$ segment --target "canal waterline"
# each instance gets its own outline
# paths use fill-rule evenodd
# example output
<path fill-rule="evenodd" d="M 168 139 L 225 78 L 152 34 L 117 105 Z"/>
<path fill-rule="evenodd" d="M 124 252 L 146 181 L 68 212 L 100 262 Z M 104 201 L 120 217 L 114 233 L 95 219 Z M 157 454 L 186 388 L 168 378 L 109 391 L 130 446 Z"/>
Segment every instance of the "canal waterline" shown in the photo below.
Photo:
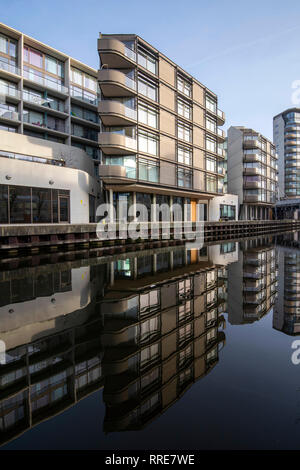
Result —
<path fill-rule="evenodd" d="M 1 273 L 0 337 L 6 348 L 0 368 L 0 436 L 3 449 L 166 449 L 299 448 L 300 396 L 299 367 L 292 360 L 292 344 L 298 335 L 297 310 L 298 271 L 300 276 L 300 252 L 298 248 L 299 233 L 286 234 L 206 246 L 196 253 L 187 251 L 184 247 L 169 247 L 151 252 L 130 253 L 106 259 L 103 263 L 86 259 L 6 270 Z"/>

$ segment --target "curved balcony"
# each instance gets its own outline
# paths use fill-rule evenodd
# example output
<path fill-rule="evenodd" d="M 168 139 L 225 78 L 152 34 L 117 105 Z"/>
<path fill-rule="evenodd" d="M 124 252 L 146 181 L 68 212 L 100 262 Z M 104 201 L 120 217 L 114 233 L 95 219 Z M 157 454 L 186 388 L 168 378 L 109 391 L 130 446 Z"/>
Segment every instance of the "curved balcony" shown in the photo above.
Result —
<path fill-rule="evenodd" d="M 98 79 L 101 90 L 104 96 L 110 97 L 135 96 L 136 94 L 136 82 L 118 70 L 103 69 L 98 71 Z"/>
<path fill-rule="evenodd" d="M 260 202 L 260 198 L 261 199 L 259 195 L 247 195 L 249 196 L 244 196 L 244 202 L 247 203 L 256 203 Z"/>
<path fill-rule="evenodd" d="M 261 148 L 261 145 L 259 140 L 254 137 L 252 138 L 254 139 L 248 139 L 244 140 L 243 144 L 244 148 L 248 149 L 251 148 Z"/>
<path fill-rule="evenodd" d="M 257 181 L 245 181 L 244 184 L 244 188 L 249 189 L 255 189 L 260 188 L 261 183 Z"/>
<path fill-rule="evenodd" d="M 218 142 L 224 143 L 223 142 L 225 141 L 226 137 L 225 131 L 219 128 L 217 130 L 217 138 Z"/>
<path fill-rule="evenodd" d="M 98 106 L 98 111 L 100 115 L 102 121 L 105 126 L 120 126 L 134 124 L 136 123 L 137 115 L 137 111 L 124 105 L 124 104 L 116 101 L 110 100 L 105 101 L 101 101 Z"/>
<path fill-rule="evenodd" d="M 99 175 L 104 182 L 111 183 L 115 183 L 124 182 L 124 179 L 126 179 L 126 169 L 124 166 L 118 165 L 99 165 Z"/>
<path fill-rule="evenodd" d="M 102 150 L 105 154 L 112 155 L 125 155 L 129 153 L 135 154 L 137 151 L 137 140 L 120 134 L 109 132 L 103 132 L 99 134 L 99 144 Z"/>
<path fill-rule="evenodd" d="M 259 154 L 254 151 L 250 154 L 244 154 L 244 161 L 247 162 L 260 162 L 261 160 L 261 158 Z"/>
<path fill-rule="evenodd" d="M 244 168 L 243 171 L 244 174 L 247 175 L 260 175 L 260 169 L 258 168 Z"/>
<path fill-rule="evenodd" d="M 222 111 L 218 109 L 217 110 L 217 124 L 222 126 L 223 124 L 224 126 L 225 120 L 225 113 Z"/>
<path fill-rule="evenodd" d="M 132 50 L 127 47 L 124 43 L 117 39 L 109 38 L 111 39 L 101 38 L 98 41 L 98 50 L 101 62 L 103 64 L 107 65 L 108 68 L 129 68 L 135 66 L 136 58 L 136 53 Z"/>

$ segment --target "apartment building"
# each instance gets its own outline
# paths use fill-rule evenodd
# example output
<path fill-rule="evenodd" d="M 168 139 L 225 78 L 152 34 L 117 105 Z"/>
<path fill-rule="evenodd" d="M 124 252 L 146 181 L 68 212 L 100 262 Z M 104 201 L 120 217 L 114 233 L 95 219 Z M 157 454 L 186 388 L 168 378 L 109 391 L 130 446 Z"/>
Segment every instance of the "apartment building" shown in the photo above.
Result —
<path fill-rule="evenodd" d="M 283 332 L 289 335 L 300 335 L 300 263 L 299 240 L 299 233 L 289 233 L 281 236 L 277 242 L 278 262 L 279 267 L 278 274 L 278 297 L 273 317 L 273 328 Z"/>
<path fill-rule="evenodd" d="M 0 223 L 17 223 L 86 222 L 93 221 L 97 196 L 100 188 L 97 181 L 99 161 L 98 135 L 100 127 L 97 109 L 98 99 L 97 71 L 90 67 L 63 53 L 1 23 L 0 28 L 0 156 L 1 167 L 0 194 Z M 76 198 L 76 187 L 79 193 Z"/>
<path fill-rule="evenodd" d="M 202 204 L 204 220 L 209 220 L 209 205 L 214 196 L 223 194 L 223 184 L 225 172 L 223 165 L 225 151 L 222 145 L 225 139 L 225 132 L 220 128 L 225 122 L 224 113 L 218 109 L 218 99 L 215 94 L 176 64 L 137 35 L 121 35 L 100 34 L 98 45 L 100 64 L 98 78 L 101 91 L 101 100 L 99 104 L 99 113 L 101 120 L 101 131 L 99 135 L 99 142 L 102 153 L 102 164 L 99 171 L 104 183 L 107 201 L 115 205 L 118 220 L 117 203 L 120 199 L 125 200 L 131 205 L 141 203 L 147 206 L 149 221 L 151 216 L 151 205 L 178 204 L 182 209 L 182 218 L 193 221 L 197 219 L 196 204 Z M 185 213 L 183 208 L 185 203 L 190 205 L 190 211 Z M 152 220 L 161 220 L 160 215 L 152 215 Z"/>
<path fill-rule="evenodd" d="M 231 324 L 236 325 L 248 323 L 252 323 L 259 320 L 264 316 L 269 313 L 276 303 L 277 295 L 278 262 L 274 245 L 269 239 L 259 239 L 257 240 L 249 240 L 241 243 L 239 256 L 236 262 L 228 266 L 228 319 Z"/>
<path fill-rule="evenodd" d="M 273 138 L 278 156 L 279 169 L 278 174 L 278 180 L 279 194 L 280 198 L 295 198 L 300 197 L 300 112 L 300 108 L 290 108 L 273 117 Z"/>
<path fill-rule="evenodd" d="M 272 210 L 276 202 L 277 182 L 277 174 L 278 168 L 275 147 L 271 141 L 258 132 L 252 129 L 239 126 L 231 126 L 228 131 L 228 141 L 227 145 L 228 149 L 227 159 L 228 179 L 228 190 L 230 193 L 237 194 L 239 198 L 239 219 L 244 220 L 267 220 L 272 218 Z"/>
<path fill-rule="evenodd" d="M 212 256 L 208 245 L 194 256 L 184 248 L 161 249 L 152 254 L 134 253 L 123 259 L 115 257 L 91 266 L 78 266 L 78 259 L 65 263 L 63 259 L 51 264 L 27 268 L 25 277 L 24 268 L 6 271 L 0 280 L 1 341 L 6 345 L 5 351 L 0 351 L 0 445 L 31 429 L 38 424 L 66 410 L 91 393 L 102 388 L 106 409 L 103 426 L 105 431 L 116 431 L 138 428 L 145 425 L 177 401 L 194 382 L 209 373 L 219 360 L 220 346 L 225 344 L 225 335 L 220 329 L 226 325 L 222 314 L 226 311 L 226 266 L 213 264 L 217 253 Z"/>

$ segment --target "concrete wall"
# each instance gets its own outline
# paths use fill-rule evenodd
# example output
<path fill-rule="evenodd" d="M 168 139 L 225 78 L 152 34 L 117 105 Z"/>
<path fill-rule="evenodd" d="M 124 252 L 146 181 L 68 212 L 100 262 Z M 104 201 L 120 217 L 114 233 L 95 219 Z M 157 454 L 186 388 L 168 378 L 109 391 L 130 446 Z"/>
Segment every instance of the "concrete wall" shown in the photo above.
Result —
<path fill-rule="evenodd" d="M 23 161 L 4 157 L 0 157 L 0 184 L 7 185 L 14 185 L 34 187 L 70 190 L 70 223 L 89 223 L 89 194 L 97 196 L 99 188 L 97 180 L 85 172 L 80 170 L 46 164 Z M 54 181 L 50 186 L 49 181 Z M 7 176 L 10 178 L 8 181 Z"/>
<path fill-rule="evenodd" d="M 228 145 L 227 164 L 228 186 L 227 184 L 228 192 L 233 194 L 237 194 L 239 198 L 239 204 L 243 204 L 243 134 L 240 130 L 230 127 L 228 131 Z"/>
<path fill-rule="evenodd" d="M 84 151 L 78 148 L 71 146 L 24 135 L 0 130 L 0 151 L 10 152 L 33 156 L 56 159 L 64 159 L 67 167 L 79 169 L 88 173 L 89 175 L 94 176 L 94 162 Z"/>
<path fill-rule="evenodd" d="M 234 220 L 238 220 L 238 196 L 234 194 L 225 194 L 221 196 L 217 196 L 212 199 L 209 204 L 209 221 L 219 221 L 220 217 L 220 205 L 223 204 L 230 205 L 234 205 L 236 208 L 236 219 Z"/>

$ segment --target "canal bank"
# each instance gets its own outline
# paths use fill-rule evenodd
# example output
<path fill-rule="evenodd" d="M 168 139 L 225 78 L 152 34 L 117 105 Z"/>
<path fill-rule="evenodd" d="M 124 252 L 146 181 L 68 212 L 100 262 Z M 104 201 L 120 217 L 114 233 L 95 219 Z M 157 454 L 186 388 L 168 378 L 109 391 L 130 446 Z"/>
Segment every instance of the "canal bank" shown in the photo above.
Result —
<path fill-rule="evenodd" d="M 137 239 L 126 238 L 117 225 L 114 233 L 110 232 L 107 240 L 101 240 L 97 235 L 97 224 L 63 224 L 9 225 L 1 225 L 0 230 L 0 258 L 15 257 L 40 253 L 81 250 L 96 250 L 96 257 L 120 253 L 148 249 L 152 249 L 183 244 L 190 239 L 190 233 L 199 236 L 194 223 L 190 224 L 189 231 L 185 230 L 178 237 L 178 227 L 174 229 L 174 225 L 171 224 L 169 238 L 164 237 L 162 225 L 158 223 L 158 228 L 155 239 L 150 238 L 151 233 L 149 229 L 148 238 L 144 236 Z M 300 220 L 288 220 L 257 221 L 204 222 L 204 237 L 203 241 L 208 242 L 234 239 L 243 237 L 274 234 L 280 232 L 296 230 L 300 228 Z"/>

